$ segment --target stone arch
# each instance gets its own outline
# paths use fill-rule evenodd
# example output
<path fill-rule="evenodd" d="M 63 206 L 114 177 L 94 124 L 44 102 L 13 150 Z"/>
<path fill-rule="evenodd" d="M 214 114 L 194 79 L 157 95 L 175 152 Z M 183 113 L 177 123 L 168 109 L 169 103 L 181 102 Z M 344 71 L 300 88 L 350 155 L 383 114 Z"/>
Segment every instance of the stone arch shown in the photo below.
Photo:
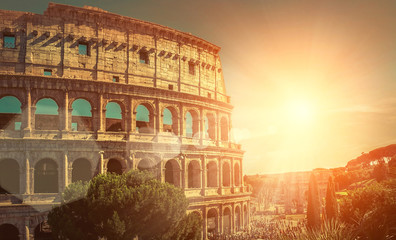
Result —
<path fill-rule="evenodd" d="M 224 187 L 228 187 L 231 186 L 231 175 L 230 164 L 228 162 L 224 162 L 222 168 L 222 173 L 223 185 Z"/>
<path fill-rule="evenodd" d="M 194 110 L 189 110 L 186 112 L 185 119 L 186 125 L 185 123 L 186 129 L 185 127 L 186 137 L 193 138 L 199 131 L 199 117 L 198 113 Z"/>
<path fill-rule="evenodd" d="M 217 210 L 218 209 L 212 208 L 208 210 L 207 215 L 207 230 L 208 234 L 214 234 L 218 232 L 218 214 Z"/>
<path fill-rule="evenodd" d="M 85 182 L 90 180 L 92 176 L 92 170 L 91 172 L 92 167 L 90 161 L 84 158 L 80 158 L 75 160 L 74 159 L 72 166 L 72 182 L 82 181 Z"/>
<path fill-rule="evenodd" d="M 218 186 L 217 179 L 217 171 L 218 173 L 217 167 L 217 163 L 214 161 L 210 161 L 207 165 L 207 187 L 216 187 Z"/>
<path fill-rule="evenodd" d="M 223 233 L 226 234 L 231 234 L 231 211 L 229 207 L 225 207 L 223 211 L 223 217 L 222 215 L 223 221 Z"/>
<path fill-rule="evenodd" d="M 113 173 L 121 175 L 123 172 L 122 162 L 119 160 L 115 158 L 110 158 L 107 163 L 107 173 Z"/>
<path fill-rule="evenodd" d="M 71 106 L 72 110 L 71 130 L 74 131 L 91 131 L 93 130 L 92 111 L 92 106 L 90 102 L 85 99 L 81 98 L 78 98 L 73 101 Z"/>
<path fill-rule="evenodd" d="M 123 104 L 118 102 L 119 101 L 109 101 L 106 105 L 105 110 L 106 108 L 106 116 L 105 114 L 106 120 L 106 131 L 115 132 L 120 132 L 125 130 L 123 114 L 125 112 Z"/>
<path fill-rule="evenodd" d="M 168 106 L 164 108 L 162 112 L 163 122 L 163 132 L 172 132 L 176 135 L 178 135 L 178 124 L 179 126 L 178 114 L 177 110 L 173 107 L 172 106 Z"/>
<path fill-rule="evenodd" d="M 7 193 L 15 194 L 20 193 L 20 169 L 19 165 L 17 161 L 13 159 L 2 159 L 4 160 L 0 160 L 0 194 L 9 194 Z"/>
<path fill-rule="evenodd" d="M 136 106 L 136 111 L 133 112 L 137 114 L 135 115 L 136 123 L 136 131 L 140 133 L 154 133 L 154 116 L 155 116 L 154 112 L 154 108 L 151 104 L 144 102 Z"/>
<path fill-rule="evenodd" d="M 165 165 L 165 182 L 171 183 L 177 187 L 179 187 L 181 186 L 180 181 L 181 180 L 180 176 L 181 170 L 180 172 L 180 167 L 177 161 L 173 159 L 169 160 L 168 160 Z"/>
<path fill-rule="evenodd" d="M 3 240 L 19 240 L 19 232 L 18 228 L 11 224 L 7 223 L 0 225 L 0 239 Z"/>
<path fill-rule="evenodd" d="M 46 221 L 43 221 L 38 224 L 34 230 L 34 240 L 50 240 L 54 239 L 52 235 L 52 232 L 50 227 Z"/>
<path fill-rule="evenodd" d="M 234 178 L 235 186 L 239 186 L 241 185 L 241 181 L 240 170 L 239 164 L 238 162 L 234 164 Z"/>
<path fill-rule="evenodd" d="M 40 130 L 59 130 L 60 125 L 59 108 L 57 103 L 54 99 L 50 98 L 41 98 L 41 99 L 37 101 L 36 105 L 35 116 L 35 129 Z"/>
<path fill-rule="evenodd" d="M 214 114 L 210 113 L 207 113 L 205 117 L 205 137 L 211 139 L 211 140 L 215 140 L 216 138 L 216 123 Z"/>
<path fill-rule="evenodd" d="M 7 95 L 0 98 L 0 129 L 20 130 L 21 128 L 21 112 L 22 114 L 21 107 L 21 103 L 19 99 L 14 96 L 8 95 Z"/>
<path fill-rule="evenodd" d="M 227 118 L 224 115 L 221 119 L 220 123 L 221 139 L 223 141 L 228 141 L 229 137 L 229 129 L 228 125 L 229 126 Z"/>
<path fill-rule="evenodd" d="M 191 160 L 188 166 L 188 188 L 200 188 L 201 186 L 201 171 L 199 162 L 196 160 Z"/>
<path fill-rule="evenodd" d="M 238 231 L 236 232 L 241 231 L 241 211 L 239 206 L 236 206 L 235 209 L 235 214 L 234 216 L 235 220 L 234 219 L 235 230 Z"/>
<path fill-rule="evenodd" d="M 147 171 L 151 173 L 155 178 L 158 178 L 157 167 L 157 166 L 156 162 L 152 159 L 148 158 L 144 158 L 139 161 L 137 166 L 138 170 L 143 171 Z"/>
<path fill-rule="evenodd" d="M 34 193 L 58 193 L 59 189 L 58 188 L 58 166 L 54 160 L 47 158 L 43 159 L 42 159 L 35 164 L 34 171 Z"/>

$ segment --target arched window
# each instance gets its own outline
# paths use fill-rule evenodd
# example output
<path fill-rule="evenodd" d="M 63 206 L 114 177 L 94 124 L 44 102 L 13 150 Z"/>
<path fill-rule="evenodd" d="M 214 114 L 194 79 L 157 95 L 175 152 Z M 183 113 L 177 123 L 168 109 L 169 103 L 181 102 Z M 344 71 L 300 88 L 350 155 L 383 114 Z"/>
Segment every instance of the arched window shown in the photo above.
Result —
<path fill-rule="evenodd" d="M 34 192 L 37 193 L 57 193 L 58 191 L 58 169 L 57 165 L 53 160 L 49 159 L 44 159 L 36 163 L 34 170 Z"/>
<path fill-rule="evenodd" d="M 241 180 L 240 175 L 240 170 L 239 165 L 237 162 L 234 166 L 234 176 L 235 186 L 240 186 L 241 183 L 240 178 Z"/>
<path fill-rule="evenodd" d="M 83 182 L 88 181 L 90 180 L 92 175 L 91 172 L 91 166 L 90 162 L 86 159 L 81 158 L 74 161 L 72 165 L 72 182 L 83 181 Z"/>
<path fill-rule="evenodd" d="M 207 187 L 217 187 L 217 164 L 213 161 L 212 161 L 207 164 Z"/>
<path fill-rule="evenodd" d="M 110 159 L 107 164 L 107 172 L 109 173 L 113 173 L 121 175 L 123 173 L 122 168 L 122 166 L 120 162 L 116 159 Z"/>
<path fill-rule="evenodd" d="M 92 119 L 91 104 L 87 101 L 83 99 L 77 99 L 73 102 L 72 107 L 72 117 L 71 130 L 74 131 L 91 131 L 93 130 Z"/>
<path fill-rule="evenodd" d="M 11 159 L 6 159 L 4 160 L 0 160 L 0 194 L 13 193 L 18 193 L 20 192 L 19 183 L 20 185 L 19 174 L 19 166 L 17 162 L 15 160 Z"/>
<path fill-rule="evenodd" d="M 115 102 L 108 102 L 106 106 L 106 131 L 117 132 L 124 131 L 123 120 L 122 116 L 122 112 L 121 108 L 119 104 Z"/>
<path fill-rule="evenodd" d="M 172 132 L 177 135 L 178 133 L 177 115 L 176 111 L 170 108 L 165 108 L 163 112 L 163 132 Z"/>
<path fill-rule="evenodd" d="M 205 131 L 206 137 L 207 137 L 212 140 L 214 140 L 216 139 L 215 132 L 216 128 L 215 125 L 215 119 L 213 115 L 213 114 L 208 113 L 205 118 Z"/>
<path fill-rule="evenodd" d="M 136 131 L 140 133 L 153 133 L 153 116 L 150 112 L 148 108 L 144 105 L 139 105 L 136 109 Z"/>
<path fill-rule="evenodd" d="M 191 188 L 200 188 L 201 186 L 201 181 L 200 166 L 198 162 L 198 161 L 193 160 L 195 161 L 191 161 L 188 166 L 188 187 Z"/>
<path fill-rule="evenodd" d="M 59 130 L 60 123 L 58 111 L 58 106 L 56 102 L 52 99 L 48 98 L 43 98 L 36 103 L 35 120 L 35 128 L 38 130 Z"/>
<path fill-rule="evenodd" d="M 171 183 L 177 187 L 181 186 L 180 185 L 180 169 L 179 165 L 176 160 L 172 160 L 174 159 L 167 161 L 167 163 L 165 165 L 165 182 Z"/>
<path fill-rule="evenodd" d="M 0 129 L 20 130 L 21 128 L 21 104 L 19 100 L 15 97 L 11 96 L 6 96 L 0 99 Z"/>
<path fill-rule="evenodd" d="M 223 233 L 226 234 L 231 234 L 231 212 L 229 208 L 228 207 L 224 209 L 223 216 Z"/>
<path fill-rule="evenodd" d="M 228 127 L 228 123 L 226 118 L 224 117 L 222 117 L 221 120 L 220 125 L 221 123 L 221 140 L 224 141 L 228 141 L 228 133 L 229 135 Z"/>
<path fill-rule="evenodd" d="M 52 233 L 51 229 L 48 223 L 46 222 L 40 222 L 42 223 L 38 224 L 34 231 L 34 240 L 50 240 L 54 239 Z"/>
<path fill-rule="evenodd" d="M 3 240 L 18 240 L 20 239 L 18 235 L 19 235 L 19 233 L 18 228 L 11 224 L 3 224 L 1 225 L 0 226 L 0 239 Z"/>
<path fill-rule="evenodd" d="M 207 230 L 208 234 L 212 234 L 217 233 L 218 225 L 218 218 L 217 211 L 214 209 L 210 209 L 207 214 Z"/>
<path fill-rule="evenodd" d="M 186 114 L 186 136 L 190 138 L 192 138 L 194 135 L 198 133 L 199 129 L 199 124 L 198 115 L 193 111 L 188 111 Z"/>
<path fill-rule="evenodd" d="M 222 171 L 223 177 L 223 186 L 225 187 L 229 187 L 230 185 L 230 166 L 228 162 L 224 162 Z"/>
<path fill-rule="evenodd" d="M 240 209 L 238 205 L 235 209 L 235 222 L 234 220 L 235 225 L 235 229 L 236 231 L 240 231 L 241 230 L 241 226 L 240 222 L 241 220 L 240 216 L 241 218 Z"/>

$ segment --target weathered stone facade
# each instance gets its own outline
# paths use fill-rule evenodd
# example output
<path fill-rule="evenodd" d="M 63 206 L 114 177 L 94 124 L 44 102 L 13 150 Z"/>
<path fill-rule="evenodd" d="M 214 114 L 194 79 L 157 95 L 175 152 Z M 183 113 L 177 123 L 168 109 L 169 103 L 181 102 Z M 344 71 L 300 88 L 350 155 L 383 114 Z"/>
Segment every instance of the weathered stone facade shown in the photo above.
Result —
<path fill-rule="evenodd" d="M 184 189 L 190 203 L 188 211 L 195 211 L 204 218 L 203 235 L 204 240 L 209 231 L 234 233 L 248 227 L 250 194 L 242 179 L 243 150 L 229 139 L 232 107 L 226 94 L 219 55 L 220 48 L 198 37 L 156 24 L 121 16 L 91 7 L 82 8 L 51 3 L 43 15 L 30 13 L 0 10 L 0 194 L 0 230 L 17 231 L 20 239 L 41 239 L 47 229 L 42 223 L 46 218 L 46 212 L 59 201 L 59 194 L 71 182 L 107 172 L 122 172 L 132 169 L 149 170 L 160 179 L 174 184 Z"/>

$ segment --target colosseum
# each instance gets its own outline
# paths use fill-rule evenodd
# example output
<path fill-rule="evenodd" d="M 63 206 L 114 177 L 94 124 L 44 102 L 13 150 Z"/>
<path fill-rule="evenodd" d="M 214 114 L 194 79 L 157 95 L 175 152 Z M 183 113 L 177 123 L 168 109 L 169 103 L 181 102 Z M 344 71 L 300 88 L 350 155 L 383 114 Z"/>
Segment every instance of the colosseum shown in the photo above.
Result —
<path fill-rule="evenodd" d="M 43 14 L 0 10 L 0 221 L 0 239 L 49 239 L 50 229 L 46 221 L 46 215 L 54 204 L 59 204 L 60 194 L 68 184 L 80 180 L 88 180 L 96 174 L 110 172 L 120 173 L 133 169 L 148 170 L 162 181 L 171 183 L 183 189 L 189 201 L 188 212 L 195 212 L 203 218 L 203 239 L 207 239 L 209 233 L 235 233 L 248 228 L 250 207 L 250 192 L 243 182 L 242 173 L 243 152 L 240 146 L 230 139 L 232 105 L 226 93 L 218 46 L 190 34 L 156 24 L 118 15 L 93 7 L 77 7 L 51 3 Z"/>

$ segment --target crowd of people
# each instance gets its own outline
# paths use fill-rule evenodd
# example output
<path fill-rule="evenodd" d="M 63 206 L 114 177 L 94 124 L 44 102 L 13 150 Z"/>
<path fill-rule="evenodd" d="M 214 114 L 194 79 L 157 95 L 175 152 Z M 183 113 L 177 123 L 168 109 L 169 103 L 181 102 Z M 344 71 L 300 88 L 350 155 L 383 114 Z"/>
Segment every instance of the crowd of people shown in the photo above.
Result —
<path fill-rule="evenodd" d="M 294 221 L 290 220 L 276 219 L 271 219 L 264 217 L 258 217 L 252 220 L 249 231 L 247 229 L 241 232 L 232 235 L 228 234 L 224 234 L 212 233 L 208 234 L 208 240 L 246 240 L 261 239 L 265 240 L 288 239 L 292 240 L 294 239 L 298 239 L 299 234 L 301 234 L 304 230 L 305 224 L 304 220 Z"/>

